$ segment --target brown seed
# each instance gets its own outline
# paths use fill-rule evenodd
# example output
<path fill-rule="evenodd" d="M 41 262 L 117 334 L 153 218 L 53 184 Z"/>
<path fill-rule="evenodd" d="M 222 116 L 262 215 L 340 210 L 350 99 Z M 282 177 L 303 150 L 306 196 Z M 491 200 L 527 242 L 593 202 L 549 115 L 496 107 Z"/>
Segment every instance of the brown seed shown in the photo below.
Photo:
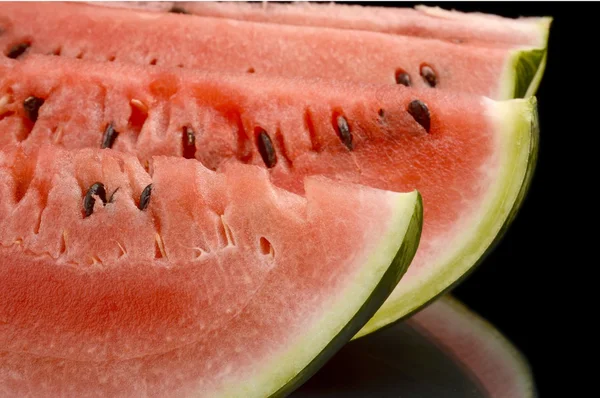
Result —
<path fill-rule="evenodd" d="M 349 150 L 353 150 L 353 142 L 352 144 L 353 137 L 350 131 L 350 128 L 347 121 L 345 117 L 341 115 L 336 117 L 337 132 L 339 137 L 342 142 Z"/>
<path fill-rule="evenodd" d="M 184 158 L 190 159 L 195 158 L 196 147 L 195 144 L 195 135 L 193 129 L 187 126 L 183 128 L 182 140 L 183 154 Z"/>
<path fill-rule="evenodd" d="M 414 100 L 410 102 L 407 108 L 408 112 L 415 120 L 418 123 L 429 133 L 430 129 L 430 113 L 428 108 L 425 103 L 419 100 Z"/>
<path fill-rule="evenodd" d="M 170 13 L 183 14 L 190 14 L 188 11 L 181 7 L 174 5 L 169 11 Z"/>
<path fill-rule="evenodd" d="M 432 67 L 426 64 L 422 64 L 420 68 L 420 73 L 423 78 L 429 86 L 434 87 L 436 87 L 437 83 L 437 76 L 435 72 Z"/>
<path fill-rule="evenodd" d="M 23 101 L 23 107 L 27 118 L 33 122 L 37 121 L 39 113 L 39 108 L 44 104 L 44 99 L 33 96 L 30 96 Z"/>
<path fill-rule="evenodd" d="M 259 132 L 257 136 L 257 145 L 261 156 L 265 164 L 269 169 L 275 166 L 277 161 L 277 157 L 271 140 L 267 132 L 263 129 L 259 128 Z"/>
<path fill-rule="evenodd" d="M 112 148 L 114 142 L 119 134 L 114 128 L 112 123 L 113 122 L 109 123 L 105 130 L 102 141 L 101 148 L 103 149 L 108 148 Z"/>
<path fill-rule="evenodd" d="M 396 80 L 396 83 L 399 84 L 409 87 L 412 85 L 410 75 L 405 71 L 399 68 L 396 72 L 395 76 Z"/>
<path fill-rule="evenodd" d="M 31 45 L 31 44 L 27 42 L 22 42 L 24 43 L 19 43 L 14 45 L 10 48 L 6 54 L 6 56 L 10 58 L 15 59 L 19 57 L 24 54 Z"/>
<path fill-rule="evenodd" d="M 102 201 L 105 206 L 107 201 L 106 198 L 106 193 L 104 185 L 99 182 L 92 184 L 86 193 L 83 203 L 84 212 L 86 217 L 90 216 L 93 212 L 94 207 L 96 200 L 93 196 L 98 196 Z"/>
<path fill-rule="evenodd" d="M 152 184 L 149 184 L 149 185 L 145 187 L 140 196 L 140 201 L 138 207 L 142 211 L 146 209 L 149 203 L 152 189 Z"/>

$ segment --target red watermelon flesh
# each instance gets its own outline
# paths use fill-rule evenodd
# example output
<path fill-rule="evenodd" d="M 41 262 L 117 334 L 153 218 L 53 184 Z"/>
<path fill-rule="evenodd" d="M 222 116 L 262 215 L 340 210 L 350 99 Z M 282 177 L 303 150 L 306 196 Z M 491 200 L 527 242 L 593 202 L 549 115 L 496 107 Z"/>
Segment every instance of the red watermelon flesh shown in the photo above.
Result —
<path fill-rule="evenodd" d="M 341 333 L 342 344 L 357 331 L 389 293 L 408 265 L 418 242 L 420 211 L 418 193 L 401 194 L 335 182 L 318 177 L 307 179 L 304 198 L 272 186 L 265 170 L 255 166 L 231 164 L 219 174 L 205 168 L 198 161 L 157 156 L 148 174 L 135 157 L 112 150 L 86 149 L 71 152 L 55 147 L 5 146 L 0 153 L 0 285 L 0 394 L 4 397 L 41 396 L 266 396 L 280 389 L 303 369 Z M 95 196 L 91 214 L 84 213 L 86 192 L 97 181 L 105 185 L 106 197 Z M 151 183 L 150 201 L 141 207 L 142 191 Z M 408 246 L 401 246 L 406 235 Z"/>
<path fill-rule="evenodd" d="M 256 22 L 303 26 L 316 26 L 342 29 L 361 30 L 437 39 L 457 43 L 488 46 L 503 45 L 527 45 L 545 47 L 547 38 L 548 29 L 552 19 L 548 17 L 534 17 L 506 18 L 495 15 L 476 12 L 463 12 L 422 5 L 413 8 L 405 7 L 385 7 L 342 4 L 332 2 L 324 3 L 306 1 L 289 3 L 267 2 L 246 2 L 242 1 L 196 2 L 179 1 L 175 2 L 112 1 L 110 2 L 88 2 L 97 5 L 141 9 L 164 12 L 181 13 Z"/>
<path fill-rule="evenodd" d="M 272 76 L 319 78 L 393 84 L 408 79 L 413 87 L 466 92 L 502 99 L 525 95 L 542 58 L 544 50 L 528 48 L 516 51 L 513 47 L 488 48 L 458 45 L 437 40 L 383 34 L 374 32 L 256 23 L 218 18 L 198 17 L 68 3 L 35 3 L 25 6 L 20 3 L 5 3 L 0 9 L 0 49 L 10 57 L 22 57 L 32 53 L 57 55 L 91 60 L 217 70 L 221 72 L 247 72 Z M 516 68 L 524 54 L 534 55 L 533 66 L 526 73 Z M 24 54 L 14 49 L 25 49 Z"/>
<path fill-rule="evenodd" d="M 171 70 L 121 64 L 95 63 L 51 57 L 31 56 L 22 61 L 11 61 L 1 68 L 0 97 L 6 103 L 0 111 L 0 130 L 12 132 L 1 137 L 3 144 L 21 141 L 26 145 L 36 146 L 51 142 L 68 148 L 101 147 L 109 124 L 119 133 L 111 148 L 137 154 L 144 165 L 154 155 L 187 156 L 196 158 L 209 168 L 216 169 L 228 163 L 249 163 L 268 168 L 271 179 L 276 185 L 303 194 L 303 178 L 315 174 L 399 192 L 419 189 L 425 202 L 423 238 L 411 269 L 395 291 L 393 304 L 383 305 L 381 323 L 386 323 L 417 308 L 451 285 L 476 263 L 495 238 L 521 199 L 519 193 L 534 162 L 536 126 L 535 102 L 522 100 L 496 102 L 481 97 L 430 90 L 420 91 L 388 85 L 375 85 L 205 73 L 189 70 Z M 36 122 L 32 123 L 24 112 L 23 103 L 30 95 L 44 99 Z M 416 99 L 424 106 L 429 117 L 429 132 L 424 128 L 425 120 L 408 110 Z M 347 123 L 346 135 L 340 128 L 340 121 Z M 146 110 L 140 125 L 140 107 Z M 263 157 L 267 143 L 272 149 Z"/>
<path fill-rule="evenodd" d="M 152 9 L 164 11 L 173 10 L 203 16 L 217 17 L 250 21 L 305 26 L 318 26 L 342 29 L 362 30 L 438 39 L 456 43 L 465 43 L 471 45 L 495 45 L 499 44 L 518 45 L 545 46 L 550 18 L 532 17 L 513 19 L 480 13 L 467 13 L 420 5 L 414 8 L 402 7 L 385 7 L 349 5 L 331 3 L 297 2 L 290 4 L 282 4 L 271 2 L 252 3 L 248 2 L 165 2 L 161 5 L 152 4 Z"/>

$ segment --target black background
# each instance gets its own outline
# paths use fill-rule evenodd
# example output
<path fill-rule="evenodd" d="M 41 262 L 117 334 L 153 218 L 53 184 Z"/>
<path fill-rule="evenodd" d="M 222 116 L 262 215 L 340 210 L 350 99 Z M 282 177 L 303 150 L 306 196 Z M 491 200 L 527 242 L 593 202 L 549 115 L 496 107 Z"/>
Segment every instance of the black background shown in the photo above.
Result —
<path fill-rule="evenodd" d="M 585 291 L 584 280 L 594 278 L 598 258 L 574 255 L 585 246 L 579 237 L 595 238 L 591 217 L 582 209 L 596 208 L 599 199 L 585 187 L 597 185 L 595 159 L 598 155 L 585 155 L 588 150 L 596 151 L 598 128 L 590 120 L 598 110 L 595 58 L 600 54 L 598 26 L 599 5 L 591 3 L 555 2 L 426 2 L 427 5 L 459 10 L 492 13 L 508 17 L 529 16 L 553 16 L 550 32 L 547 70 L 537 93 L 540 122 L 540 151 L 535 175 L 528 195 L 520 212 L 501 242 L 477 269 L 453 291 L 454 295 L 491 322 L 524 353 L 531 365 L 540 397 L 555 396 L 561 388 L 569 389 L 569 396 L 574 396 L 574 387 L 581 384 L 584 377 L 570 378 L 569 374 L 590 366 L 567 358 L 585 340 L 576 328 L 586 329 L 585 324 L 596 318 L 589 313 L 579 320 L 574 312 L 584 304 L 572 300 L 578 291 Z M 412 6 L 420 2 L 361 2 L 366 5 L 391 6 Z M 588 231 L 582 231 L 580 226 L 587 224 Z M 592 171 L 591 178 L 581 176 Z M 583 160 L 592 164 L 583 166 Z M 573 338 L 567 331 L 576 333 Z"/>

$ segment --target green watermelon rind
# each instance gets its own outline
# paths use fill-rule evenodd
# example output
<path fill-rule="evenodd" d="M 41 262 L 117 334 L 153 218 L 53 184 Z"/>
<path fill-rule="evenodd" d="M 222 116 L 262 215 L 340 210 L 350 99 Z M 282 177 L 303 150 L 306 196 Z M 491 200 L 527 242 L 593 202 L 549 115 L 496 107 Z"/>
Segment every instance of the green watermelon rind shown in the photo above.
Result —
<path fill-rule="evenodd" d="M 543 46 L 535 48 L 522 48 L 517 50 L 513 50 L 507 61 L 501 83 L 499 99 L 526 98 L 534 96 L 538 89 L 545 71 L 547 61 L 549 32 L 550 26 L 553 18 L 545 17 L 538 22 L 543 40 Z"/>
<path fill-rule="evenodd" d="M 540 21 L 538 24 L 543 35 L 544 45 L 544 53 L 542 58 L 539 64 L 535 75 L 531 81 L 527 90 L 524 95 L 524 99 L 535 95 L 540 84 L 546 67 L 548 54 L 548 45 L 549 41 L 550 27 L 553 21 L 552 17 L 545 17 L 540 19 Z"/>
<path fill-rule="evenodd" d="M 294 376 L 280 384 L 283 386 L 269 397 L 285 397 L 302 385 L 305 381 L 311 377 L 340 349 L 356 334 L 380 307 L 404 275 L 410 264 L 417 250 L 420 241 L 423 218 L 423 204 L 421 196 L 418 192 L 414 191 L 416 197 L 411 219 L 403 234 L 402 243 L 384 274 L 368 298 L 354 316 L 309 364 Z M 403 232 L 395 232 L 391 241 L 396 241 Z M 383 244 L 381 252 L 390 251 L 384 248 L 388 244 Z M 379 249 L 376 255 L 381 258 Z"/>
<path fill-rule="evenodd" d="M 505 195 L 496 198 L 494 202 L 495 207 L 487 210 L 485 218 L 475 232 L 469 235 L 481 237 L 472 241 L 461 252 L 462 256 L 455 256 L 451 261 L 440 267 L 433 278 L 428 278 L 420 285 L 415 285 L 404 295 L 394 300 L 388 300 L 360 331 L 354 336 L 353 341 L 409 317 L 427 306 L 459 284 L 485 260 L 501 240 L 520 210 L 527 195 L 536 167 L 539 148 L 539 125 L 536 96 L 528 98 L 496 102 L 489 100 L 492 107 L 499 110 L 497 118 L 502 127 L 510 130 L 510 138 L 507 147 L 512 149 L 506 164 L 513 167 L 503 180 L 503 187 L 497 190 Z M 469 265 L 469 260 L 462 260 L 469 254 L 477 256 L 477 260 Z M 508 201 L 513 203 L 509 210 L 502 213 L 503 205 Z M 488 244 L 486 238 L 490 239 Z"/>

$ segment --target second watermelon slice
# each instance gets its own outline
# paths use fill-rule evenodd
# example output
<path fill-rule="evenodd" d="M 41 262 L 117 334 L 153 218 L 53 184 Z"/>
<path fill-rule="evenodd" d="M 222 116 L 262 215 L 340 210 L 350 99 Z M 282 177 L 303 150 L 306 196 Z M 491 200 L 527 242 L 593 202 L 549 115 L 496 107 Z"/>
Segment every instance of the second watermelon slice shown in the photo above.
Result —
<path fill-rule="evenodd" d="M 424 201 L 423 239 L 409 272 L 361 334 L 370 332 L 418 309 L 461 279 L 482 257 L 508 225 L 525 194 L 536 158 L 538 129 L 535 98 L 497 102 L 484 97 L 430 90 L 421 91 L 389 85 L 359 85 L 349 82 L 319 82 L 248 75 L 213 74 L 191 70 L 104 63 L 31 55 L 27 59 L 7 62 L 1 69 L 0 88 L 0 128 L 12 132 L 1 137 L 5 144 L 21 141 L 26 147 L 52 143 L 73 149 L 107 147 L 136 154 L 149 171 L 153 155 L 165 155 L 195 158 L 215 171 L 231 163 L 249 163 L 268 169 L 271 180 L 278 186 L 303 195 L 304 177 L 317 175 L 398 192 L 419 189 Z"/>

